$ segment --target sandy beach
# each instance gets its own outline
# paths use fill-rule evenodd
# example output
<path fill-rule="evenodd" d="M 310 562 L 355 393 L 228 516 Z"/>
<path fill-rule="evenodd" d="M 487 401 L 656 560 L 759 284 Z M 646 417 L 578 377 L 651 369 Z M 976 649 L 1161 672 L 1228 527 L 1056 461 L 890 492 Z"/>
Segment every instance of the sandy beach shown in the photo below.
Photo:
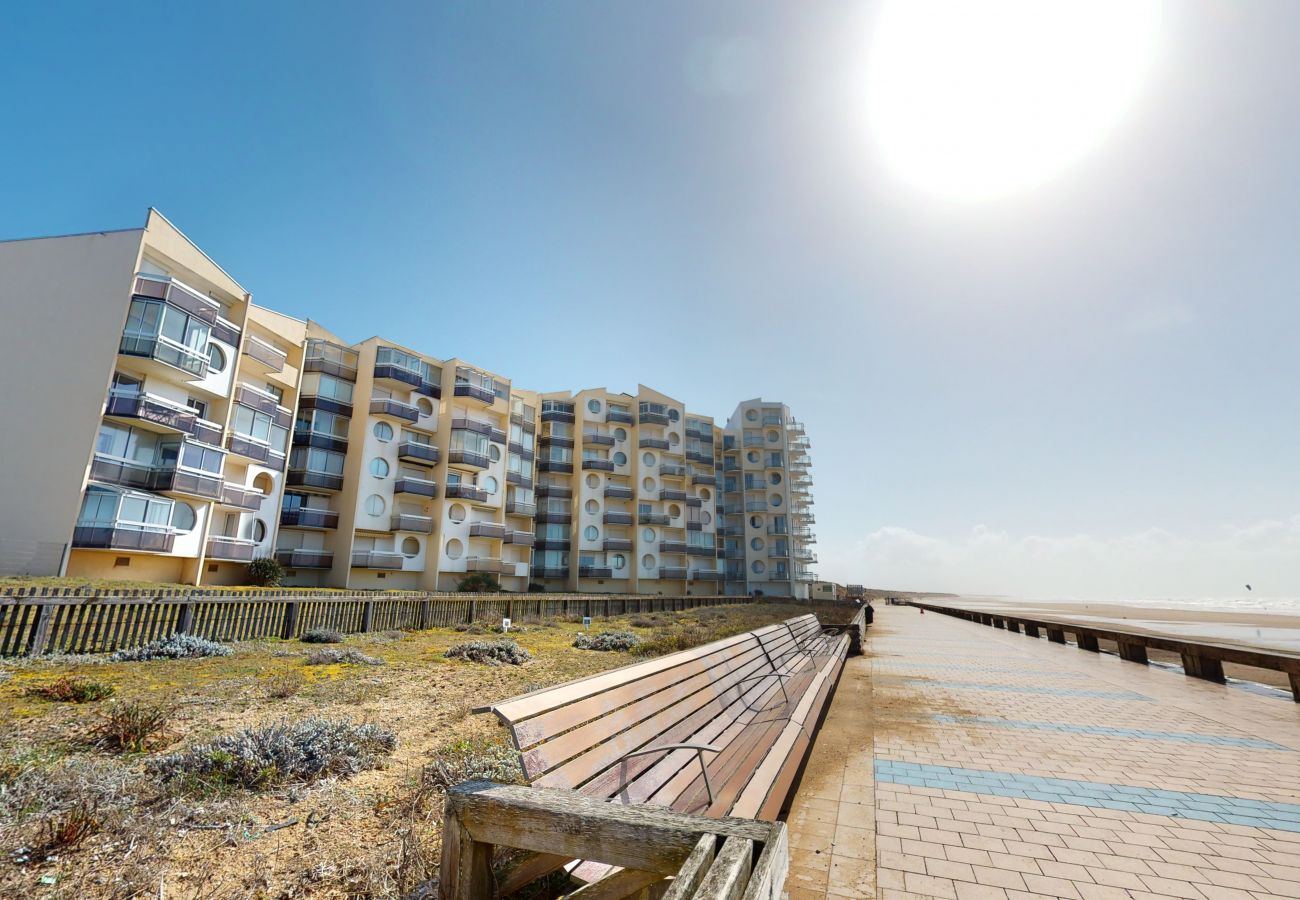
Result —
<path fill-rule="evenodd" d="M 961 608 L 1035 615 L 1081 624 L 1108 623 L 1137 631 L 1176 638 L 1194 639 L 1300 655 L 1300 615 L 1283 612 L 1237 611 L 1130 605 L 1106 602 L 1057 602 L 982 596 L 963 596 L 949 600 L 936 598 L 933 602 L 949 602 Z M 1227 676 L 1282 687 L 1288 684 L 1285 673 L 1230 665 L 1224 666 Z M 1181 663 L 1177 654 L 1152 650 L 1151 660 Z M 1116 649 L 1103 641 L 1103 649 Z"/>

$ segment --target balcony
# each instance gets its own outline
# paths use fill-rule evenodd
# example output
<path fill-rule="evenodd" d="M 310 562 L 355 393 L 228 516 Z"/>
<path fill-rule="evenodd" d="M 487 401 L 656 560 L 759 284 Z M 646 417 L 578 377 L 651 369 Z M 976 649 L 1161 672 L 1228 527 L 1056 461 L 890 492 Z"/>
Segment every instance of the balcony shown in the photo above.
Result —
<path fill-rule="evenodd" d="M 751 480 L 747 479 L 744 484 L 744 492 L 758 492 L 765 493 L 767 490 L 767 483 L 761 480 Z"/>
<path fill-rule="evenodd" d="M 464 417 L 457 417 L 452 419 L 451 426 L 453 430 L 461 430 L 468 431 L 486 436 L 490 435 L 494 431 L 499 431 L 492 423 Z"/>
<path fill-rule="evenodd" d="M 328 491 L 340 491 L 344 480 L 342 475 L 298 468 L 290 468 L 286 478 L 286 484 L 290 486 L 311 488 Z"/>
<path fill-rule="evenodd" d="M 239 562 L 251 562 L 256 550 L 257 542 L 251 540 L 221 536 L 213 536 L 208 539 L 206 547 L 206 559 Z"/>
<path fill-rule="evenodd" d="M 633 548 L 633 541 L 625 538 L 608 538 L 603 541 L 603 549 L 606 551 L 631 551 Z"/>
<path fill-rule="evenodd" d="M 639 424 L 644 425 L 657 425 L 666 426 L 670 424 L 670 418 L 666 411 L 664 412 L 642 409 L 639 413 Z"/>
<path fill-rule="evenodd" d="M 239 485 L 225 483 L 222 488 L 220 503 L 224 505 L 252 511 L 259 510 L 266 495 L 257 490 L 249 489 Z"/>
<path fill-rule="evenodd" d="M 159 426 L 163 429 L 190 434 L 199 420 L 197 414 L 194 410 L 146 394 L 118 392 L 111 391 L 106 402 L 104 414 L 110 417 L 130 419 Z"/>
<path fill-rule="evenodd" d="M 476 556 L 469 556 L 466 561 L 467 571 L 514 575 L 516 565 L 512 562 L 505 562 L 496 558 Z"/>
<path fill-rule="evenodd" d="M 328 569 L 333 566 L 333 552 L 324 550 L 297 548 L 295 549 L 278 549 L 275 553 L 275 557 L 280 564 L 287 569 Z"/>
<path fill-rule="evenodd" d="M 666 477 L 685 477 L 687 473 L 687 469 L 685 465 L 677 464 L 670 464 L 666 463 L 659 466 L 659 475 Z"/>
<path fill-rule="evenodd" d="M 714 570 L 705 570 L 698 569 L 690 571 L 690 579 L 693 581 L 721 581 L 723 577 L 721 572 Z"/>
<path fill-rule="evenodd" d="M 531 571 L 534 578 L 551 579 L 556 579 L 567 578 L 569 574 L 569 567 L 556 567 L 534 566 Z"/>
<path fill-rule="evenodd" d="M 670 448 L 669 440 L 649 437 L 643 437 L 638 439 L 638 447 L 642 449 L 656 449 L 666 451 Z"/>
<path fill-rule="evenodd" d="M 604 513 L 602 519 L 603 523 L 609 525 L 630 525 L 634 524 L 634 515 L 628 512 L 623 512 L 611 511 Z"/>
<path fill-rule="evenodd" d="M 572 513 L 569 511 L 551 511 L 544 509 L 538 511 L 535 517 L 538 524 L 572 524 Z"/>
<path fill-rule="evenodd" d="M 757 500 L 753 500 L 751 501 L 747 501 L 744 505 L 744 511 L 748 513 L 751 512 L 763 512 L 767 511 L 767 505 L 765 501 Z"/>
<path fill-rule="evenodd" d="M 292 436 L 292 446 L 305 446 L 341 452 L 346 452 L 349 443 L 346 438 L 318 431 L 302 429 L 295 429 Z"/>
<path fill-rule="evenodd" d="M 767 426 L 780 426 L 784 424 L 782 415 L 775 413 L 764 413 L 762 417 L 762 425 Z"/>
<path fill-rule="evenodd" d="M 663 513 L 638 513 L 638 523 L 644 525 L 668 525 L 671 521 L 671 517 Z"/>
<path fill-rule="evenodd" d="M 626 486 L 609 484 L 604 488 L 603 497 L 610 499 L 632 499 L 634 495 L 633 488 Z"/>
<path fill-rule="evenodd" d="M 571 486 L 543 482 L 537 485 L 536 492 L 539 497 L 572 498 L 573 492 Z M 606 496 L 610 496 L 607 491 Z M 627 494 L 630 498 L 631 493 Z"/>
<path fill-rule="evenodd" d="M 439 448 L 431 444 L 421 443 L 410 440 L 404 440 L 399 443 L 397 455 L 399 460 L 429 466 L 435 465 L 439 461 L 440 455 Z"/>
<path fill-rule="evenodd" d="M 707 464 L 712 464 L 713 460 L 712 454 L 697 450 L 688 449 L 685 455 L 687 460 Z"/>
<path fill-rule="evenodd" d="M 169 467 L 156 467 L 151 464 L 96 455 L 92 460 L 90 479 L 99 482 L 163 493 L 177 493 L 209 500 L 221 499 L 224 485 L 219 474 Z"/>
<path fill-rule="evenodd" d="M 282 509 L 280 516 L 280 526 L 317 529 L 336 529 L 339 521 L 339 513 L 335 511 L 326 509 L 316 509 L 308 507 L 300 507 L 296 509 Z"/>
<path fill-rule="evenodd" d="M 392 514 L 390 521 L 390 530 L 396 532 L 409 532 L 425 534 L 431 534 L 434 530 L 434 519 L 428 516 L 404 513 Z"/>
<path fill-rule="evenodd" d="M 244 355 L 260 363 L 272 372 L 278 373 L 283 371 L 287 364 L 287 354 L 265 341 L 253 335 L 249 334 L 245 339 L 243 351 Z"/>
<path fill-rule="evenodd" d="M 160 333 L 128 331 L 121 336 L 118 352 L 123 355 L 151 359 L 181 371 L 195 379 L 202 379 L 208 374 L 209 364 L 208 356 L 173 340 Z"/>
<path fill-rule="evenodd" d="M 711 544 L 709 545 L 688 545 L 687 554 L 691 556 L 704 557 L 708 557 L 712 558 L 716 556 L 716 547 Z"/>
<path fill-rule="evenodd" d="M 553 460 L 543 457 L 538 460 L 536 465 L 539 472 L 569 473 L 573 473 L 573 465 L 572 461 Z"/>
<path fill-rule="evenodd" d="M 457 381 L 454 385 L 453 396 L 470 398 L 489 405 L 495 402 L 497 396 L 493 389 L 469 382 Z"/>
<path fill-rule="evenodd" d="M 662 489 L 659 493 L 659 499 L 662 501 L 684 501 L 688 498 L 685 490 L 675 489 Z"/>
<path fill-rule="evenodd" d="M 634 418 L 630 412 L 618 410 L 608 409 L 605 416 L 605 423 L 616 423 L 630 425 L 634 425 Z"/>
<path fill-rule="evenodd" d="M 320 395 L 304 394 L 299 397 L 298 407 L 300 412 L 308 410 L 321 410 L 335 413 L 351 418 L 354 414 L 354 408 L 351 398 L 344 400 Z"/>
<path fill-rule="evenodd" d="M 506 478 L 508 484 L 512 484 L 525 489 L 529 489 L 533 487 L 533 480 L 531 475 L 521 472 L 512 471 L 507 473 Z"/>
<path fill-rule="evenodd" d="M 571 435 L 545 434 L 540 437 L 540 444 L 542 449 L 553 447 L 572 449 L 575 447 L 575 440 Z"/>
<path fill-rule="evenodd" d="M 804 424 L 793 419 L 791 419 L 788 424 L 789 430 L 793 433 L 801 436 L 805 434 L 805 429 Z"/>
<path fill-rule="evenodd" d="M 451 482 L 446 485 L 445 492 L 445 497 L 449 499 L 461 499 L 469 501 L 482 503 L 487 501 L 488 493 L 472 484 L 464 482 Z"/>
<path fill-rule="evenodd" d="M 274 424 L 280 427 L 287 428 L 291 427 L 294 413 L 286 407 L 282 406 L 276 396 L 243 383 L 236 386 L 234 397 L 236 403 L 270 416 Z"/>
<path fill-rule="evenodd" d="M 174 534 L 169 530 L 146 528 L 115 523 L 106 525 L 90 526 L 77 525 L 74 529 L 73 546 L 90 549 L 107 549 L 165 553 L 173 550 Z"/>
<path fill-rule="evenodd" d="M 407 476 L 397 478 L 394 484 L 394 495 L 408 495 L 429 498 L 437 497 L 437 483 L 433 480 Z"/>
<path fill-rule="evenodd" d="M 768 549 L 767 554 L 768 558 L 781 559 L 786 559 L 790 558 L 790 553 L 788 547 L 774 546 Z"/>
<path fill-rule="evenodd" d="M 586 458 L 582 460 L 582 469 L 585 471 L 600 471 L 611 472 L 615 469 L 614 464 L 611 460 L 596 458 Z"/>
<path fill-rule="evenodd" d="M 525 447 L 521 443 L 511 440 L 507 445 L 509 452 L 519 456 L 522 460 L 531 462 L 535 457 L 534 451 Z"/>
<path fill-rule="evenodd" d="M 514 423 L 523 426 L 527 425 L 530 426 L 534 424 L 536 416 L 536 410 L 533 406 L 516 402 L 512 407 L 510 414 L 510 420 Z"/>
<path fill-rule="evenodd" d="M 166 276 L 137 274 L 133 292 L 135 296 L 150 299 L 161 300 L 200 319 L 209 324 L 214 324 L 218 319 L 221 307 L 217 301 L 200 293 L 196 290 L 181 282 Z"/>
<path fill-rule="evenodd" d="M 757 447 L 763 447 L 765 443 L 763 437 L 760 435 L 746 435 L 743 439 L 743 446 L 752 448 Z"/>
<path fill-rule="evenodd" d="M 356 381 L 358 373 L 358 355 L 356 351 L 319 339 L 312 339 L 307 341 L 304 357 L 303 371 L 323 373 L 352 382 Z"/>
<path fill-rule="evenodd" d="M 554 422 L 575 423 L 575 417 L 573 404 L 566 404 L 553 406 L 549 407 L 544 404 L 542 409 L 540 418 L 543 423 Z"/>
<path fill-rule="evenodd" d="M 479 521 L 471 523 L 469 533 L 470 537 L 481 537 L 495 539 L 499 540 L 503 538 L 506 530 L 504 525 L 499 523 Z"/>
<path fill-rule="evenodd" d="M 688 424 L 685 428 L 685 433 L 688 438 L 705 439 L 712 441 L 712 433 L 711 429 L 702 428 L 698 426 Z"/>
<path fill-rule="evenodd" d="M 546 550 L 567 551 L 570 547 L 570 542 L 568 538 L 558 539 L 545 539 L 537 538 L 534 542 L 534 549 L 539 550 Z"/>
<path fill-rule="evenodd" d="M 532 547 L 535 541 L 535 534 L 527 531 L 507 530 L 502 539 L 504 544 L 510 544 L 519 546 Z"/>
<path fill-rule="evenodd" d="M 278 471 L 283 471 L 287 459 L 284 454 L 273 449 L 268 445 L 245 435 L 233 433 L 227 437 L 226 446 L 229 451 L 247 459 L 254 461 Z"/>
<path fill-rule="evenodd" d="M 404 558 L 402 554 L 389 551 L 365 550 L 358 550 L 352 552 L 351 563 L 352 568 L 360 568 L 386 570 L 400 570 L 403 566 Z"/>
<path fill-rule="evenodd" d="M 694 474 L 691 478 L 692 485 L 716 485 L 716 476 L 711 474 Z"/>
<path fill-rule="evenodd" d="M 685 542 L 677 541 L 662 541 L 659 545 L 659 550 L 661 553 L 684 554 L 688 552 L 688 546 Z"/>
<path fill-rule="evenodd" d="M 579 566 L 579 577 L 584 578 L 611 578 L 613 575 L 613 568 L 604 566 Z"/>
<path fill-rule="evenodd" d="M 380 347 L 377 351 L 373 378 L 377 381 L 386 381 L 409 387 L 424 395 L 438 399 L 441 397 L 441 386 L 436 379 L 441 373 L 421 362 L 422 369 L 418 371 L 409 365 L 403 364 L 402 360 L 414 360 L 410 355 L 387 347 Z"/>
<path fill-rule="evenodd" d="M 513 500 L 507 500 L 506 507 L 506 513 L 510 515 L 516 515 L 526 517 L 533 517 L 536 513 L 536 503 Z"/>
<path fill-rule="evenodd" d="M 449 451 L 448 459 L 449 463 L 477 469 L 485 469 L 489 468 L 491 461 L 488 455 L 474 451 L 458 448 L 454 448 Z"/>
<path fill-rule="evenodd" d="M 658 573 L 658 577 L 662 580 L 685 580 L 687 577 L 687 570 L 685 567 L 667 566 L 660 566 Z"/>
<path fill-rule="evenodd" d="M 689 531 L 698 532 L 702 532 L 703 528 L 702 523 L 696 520 L 689 520 L 686 525 L 686 529 Z"/>
<path fill-rule="evenodd" d="M 416 406 L 390 398 L 371 398 L 369 405 L 369 412 L 374 415 L 387 416 L 414 423 L 419 419 L 419 411 Z"/>
<path fill-rule="evenodd" d="M 616 443 L 613 436 L 608 434 L 589 432 L 584 432 L 583 437 L 584 443 L 596 446 L 612 446 Z"/>

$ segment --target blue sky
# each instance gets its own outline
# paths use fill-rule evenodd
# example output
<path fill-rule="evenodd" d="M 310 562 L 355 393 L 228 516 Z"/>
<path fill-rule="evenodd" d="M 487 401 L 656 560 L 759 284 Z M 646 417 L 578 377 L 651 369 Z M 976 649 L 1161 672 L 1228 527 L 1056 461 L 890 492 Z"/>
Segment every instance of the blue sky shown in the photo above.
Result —
<path fill-rule="evenodd" d="M 1036 189 L 973 205 L 943 204 L 900 181 L 881 161 L 862 106 L 875 8 L 854 3 L 286 4 L 33 4 L 9 10 L 0 40 L 5 126 L 0 135 L 0 237 L 135 226 L 156 205 L 267 305 L 316 320 L 354 340 L 382 331 L 435 355 L 467 357 L 535 389 L 653 386 L 719 417 L 754 395 L 790 402 L 812 437 L 823 575 L 884 586 L 1055 595 L 1231 595 L 1247 581 L 1266 594 L 1300 596 L 1300 306 L 1296 303 L 1300 160 L 1300 6 L 1221 2 L 1180 3 L 1162 22 L 1161 52 L 1129 115 L 1102 145 Z"/>

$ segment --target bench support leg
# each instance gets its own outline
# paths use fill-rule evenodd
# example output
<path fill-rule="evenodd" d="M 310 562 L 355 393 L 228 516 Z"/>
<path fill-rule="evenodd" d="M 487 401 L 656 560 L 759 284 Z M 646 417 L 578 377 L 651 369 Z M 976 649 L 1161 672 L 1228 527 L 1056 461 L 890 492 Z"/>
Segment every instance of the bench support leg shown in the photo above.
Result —
<path fill-rule="evenodd" d="M 1292 672 L 1289 676 L 1290 687 L 1293 695 L 1293 699 L 1296 703 L 1300 703 L 1300 673 Z"/>
<path fill-rule="evenodd" d="M 1121 641 L 1118 646 L 1119 648 L 1119 654 L 1123 660 L 1144 664 L 1149 663 L 1146 645 L 1138 643 Z"/>
<path fill-rule="evenodd" d="M 1079 649 L 1095 652 L 1099 652 L 1098 642 L 1096 636 L 1080 633 L 1076 633 L 1076 642 Z"/>
<path fill-rule="evenodd" d="M 1047 632 L 1048 640 L 1053 643 L 1064 644 L 1066 643 L 1064 630 L 1059 628 L 1054 628 L 1048 627 Z"/>
<path fill-rule="evenodd" d="M 1024 627 L 1024 635 L 1034 638 L 1039 638 L 1039 630 L 1037 625 L 1027 624 Z"/>
<path fill-rule="evenodd" d="M 475 841 L 459 819 L 456 811 L 448 799 L 444 820 L 442 857 L 440 875 L 440 897 L 444 900 L 471 900 L 495 896 L 495 888 L 492 870 L 492 845 Z"/>
<path fill-rule="evenodd" d="M 992 623 L 994 628 L 1002 629 L 1006 627 L 1006 623 L 1005 620 L 999 618 L 995 618 Z"/>
<path fill-rule="evenodd" d="M 1006 629 L 1010 632 L 1015 633 L 1019 633 L 1019 623 L 1011 620 L 1007 620 L 1006 625 Z"/>
<path fill-rule="evenodd" d="M 1223 672 L 1221 660 L 1189 653 L 1183 653 L 1182 658 L 1185 674 L 1192 677 L 1196 677 L 1224 684 L 1226 680 Z"/>

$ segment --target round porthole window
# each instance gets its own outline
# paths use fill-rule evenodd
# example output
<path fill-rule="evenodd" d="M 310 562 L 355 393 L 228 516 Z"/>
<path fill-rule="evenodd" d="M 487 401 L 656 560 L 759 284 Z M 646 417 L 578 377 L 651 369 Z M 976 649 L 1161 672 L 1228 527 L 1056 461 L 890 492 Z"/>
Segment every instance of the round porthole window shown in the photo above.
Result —
<path fill-rule="evenodd" d="M 627 464 L 627 455 L 620 451 L 614 453 L 613 460 L 616 466 L 623 466 Z"/>
<path fill-rule="evenodd" d="M 614 554 L 611 559 L 612 568 L 616 570 L 623 570 L 626 566 L 626 557 L 621 554 Z"/>
<path fill-rule="evenodd" d="M 758 452 L 751 450 L 746 455 L 746 460 L 752 464 L 756 464 L 759 460 L 759 456 Z"/>
<path fill-rule="evenodd" d="M 782 475 L 778 472 L 772 472 L 769 476 L 769 480 L 772 485 L 777 485 L 781 484 L 782 480 Z"/>
<path fill-rule="evenodd" d="M 378 478 L 384 478 L 389 474 L 390 468 L 388 462 L 382 458 L 376 457 L 371 460 L 369 470 L 372 475 Z"/>
<path fill-rule="evenodd" d="M 501 458 L 501 450 L 496 444 L 489 444 L 489 457 L 492 462 L 498 462 Z"/>
<path fill-rule="evenodd" d="M 191 531 L 195 526 L 197 518 L 194 508 L 186 502 L 176 502 L 173 508 L 171 518 L 171 525 L 175 530 L 186 532 Z"/>
<path fill-rule="evenodd" d="M 655 465 L 656 458 L 653 453 L 647 452 L 643 454 L 643 462 L 647 467 Z"/>
<path fill-rule="evenodd" d="M 389 442 L 392 438 L 394 434 L 394 430 L 391 425 L 386 422 L 378 421 L 373 427 L 372 432 L 379 442 Z"/>
<path fill-rule="evenodd" d="M 754 409 L 750 409 L 746 411 L 745 417 L 747 421 L 757 421 L 758 417 L 758 412 Z"/>
<path fill-rule="evenodd" d="M 446 554 L 449 559 L 459 559 L 463 553 L 464 549 L 463 543 L 458 539 L 453 538 L 446 543 Z"/>
<path fill-rule="evenodd" d="M 416 556 L 420 550 L 420 543 L 415 537 L 407 537 L 403 539 L 401 546 L 401 552 L 408 558 Z"/>
<path fill-rule="evenodd" d="M 765 564 L 761 561 L 755 561 L 751 566 L 752 571 L 756 574 L 762 574 L 765 570 Z"/>
<path fill-rule="evenodd" d="M 594 414 L 600 412 L 601 408 L 601 402 L 595 399 L 590 399 L 587 404 L 588 411 Z"/>
<path fill-rule="evenodd" d="M 762 517 L 757 515 L 752 515 L 749 520 L 750 527 L 755 528 L 760 528 L 763 522 Z"/>
<path fill-rule="evenodd" d="M 643 480 L 642 486 L 644 490 L 648 492 L 653 491 L 655 487 L 655 483 L 654 479 L 648 477 Z"/>
<path fill-rule="evenodd" d="M 678 410 L 669 408 L 668 413 L 669 420 L 673 422 L 677 422 L 680 418 L 680 414 Z"/>
<path fill-rule="evenodd" d="M 454 523 L 460 523 L 464 521 L 467 514 L 466 507 L 458 503 L 451 505 L 448 511 L 449 520 Z"/>
<path fill-rule="evenodd" d="M 670 505 L 668 510 L 670 517 L 675 518 L 680 517 L 681 513 L 681 507 L 676 504 Z"/>
<path fill-rule="evenodd" d="M 775 430 L 769 430 L 767 433 L 767 439 L 769 443 L 775 443 L 779 442 L 780 438 L 780 433 Z"/>
<path fill-rule="evenodd" d="M 701 519 L 702 523 L 706 525 L 712 523 L 712 515 L 706 511 L 701 511 Z"/>
<path fill-rule="evenodd" d="M 654 543 L 656 534 L 654 530 L 650 528 L 644 528 L 642 535 L 643 541 L 650 543 Z"/>
<path fill-rule="evenodd" d="M 265 540 L 268 532 L 268 528 L 266 523 L 260 519 L 253 519 L 251 527 L 251 537 L 254 541 L 259 543 Z"/>
<path fill-rule="evenodd" d="M 497 479 L 492 476 L 486 476 L 481 483 L 481 487 L 489 494 L 497 494 L 499 486 Z"/>
<path fill-rule="evenodd" d="M 751 548 L 756 551 L 761 551 L 765 545 L 763 538 L 759 537 L 755 537 L 750 541 Z"/>
<path fill-rule="evenodd" d="M 614 430 L 613 434 L 616 440 L 620 442 L 625 441 L 627 437 L 627 431 L 623 428 L 619 427 Z"/>
<path fill-rule="evenodd" d="M 423 417 L 428 417 L 433 415 L 434 409 L 432 402 L 427 398 L 422 397 L 418 399 L 416 404 L 419 415 Z"/>
<path fill-rule="evenodd" d="M 599 537 L 599 529 L 594 526 L 587 526 L 584 530 L 584 539 L 588 541 L 596 541 Z"/>
<path fill-rule="evenodd" d="M 655 557 L 649 554 L 647 554 L 642 557 L 641 564 L 644 569 L 649 570 L 654 568 L 655 564 Z"/>
<path fill-rule="evenodd" d="M 599 487 L 600 481 L 599 477 L 594 474 L 587 474 L 585 481 L 587 486 L 592 489 L 595 489 Z"/>
<path fill-rule="evenodd" d="M 782 497 L 778 494 L 773 494 L 770 498 L 770 503 L 772 507 L 780 507 L 782 504 Z"/>
<path fill-rule="evenodd" d="M 209 358 L 210 370 L 215 373 L 219 373 L 223 372 L 227 364 L 227 358 L 225 352 L 215 343 L 209 343 L 209 347 L 208 354 Z"/>
<path fill-rule="evenodd" d="M 706 488 L 702 488 L 699 493 L 700 498 L 705 501 L 707 501 L 710 499 L 711 495 L 710 491 Z"/>
<path fill-rule="evenodd" d="M 599 503 L 593 499 L 586 500 L 584 507 L 586 512 L 591 515 L 594 515 L 598 513 L 600 508 Z"/>
<path fill-rule="evenodd" d="M 377 494 L 373 494 L 366 498 L 364 507 L 367 514 L 373 516 L 378 516 L 384 514 L 386 507 L 386 503 L 383 497 Z"/>
<path fill-rule="evenodd" d="M 677 446 L 680 442 L 680 437 L 674 432 L 670 432 L 668 435 L 668 441 L 671 446 Z"/>

